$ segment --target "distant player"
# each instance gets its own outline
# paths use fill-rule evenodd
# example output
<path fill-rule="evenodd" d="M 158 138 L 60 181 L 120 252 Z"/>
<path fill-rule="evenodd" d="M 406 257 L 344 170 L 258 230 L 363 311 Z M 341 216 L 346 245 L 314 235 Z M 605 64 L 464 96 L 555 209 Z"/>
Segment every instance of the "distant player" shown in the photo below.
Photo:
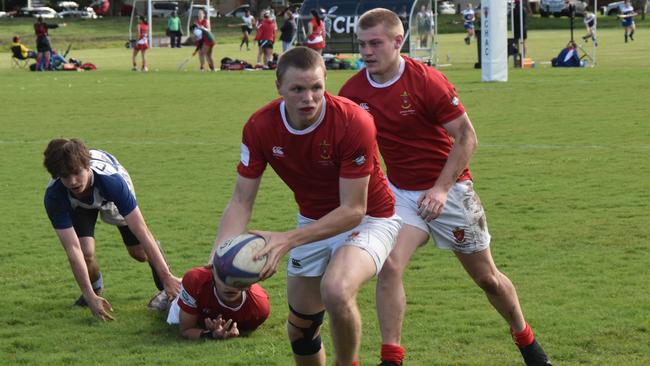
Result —
<path fill-rule="evenodd" d="M 144 16 L 139 16 L 138 33 L 138 38 L 133 49 L 132 56 L 132 71 L 137 71 L 137 65 L 136 58 L 139 51 L 142 59 L 141 71 L 146 72 L 148 71 L 146 53 L 149 47 L 148 40 L 149 30 L 149 26 L 147 21 Z"/>
<path fill-rule="evenodd" d="M 378 131 L 378 143 L 387 168 L 389 183 L 396 197 L 396 212 L 404 220 L 396 245 L 380 274 L 377 285 L 377 308 L 383 343 L 381 351 L 382 365 L 401 365 L 404 354 L 401 344 L 401 332 L 406 303 L 402 276 L 412 255 L 432 237 L 438 247 L 452 250 L 472 279 L 481 287 L 491 304 L 507 322 L 527 365 L 550 365 L 542 348 L 536 341 L 530 327 L 523 317 L 515 289 L 509 279 L 496 268 L 490 252 L 490 235 L 481 201 L 475 191 L 468 165 L 477 143 L 475 131 L 452 84 L 438 71 L 399 54 L 405 34 L 402 24 L 396 14 L 386 9 L 377 8 L 363 14 L 356 25 L 360 53 L 366 67 L 356 74 L 342 87 L 340 94 L 358 103 L 372 114 Z"/>
<path fill-rule="evenodd" d="M 621 24 L 624 28 L 624 35 L 625 43 L 629 42 L 628 41 L 628 35 L 630 40 L 634 41 L 633 37 L 635 32 L 635 23 L 633 17 L 637 15 L 632 5 L 631 4 L 630 0 L 625 0 L 623 4 L 620 5 L 620 13 L 619 18 L 621 18 Z"/>
<path fill-rule="evenodd" d="M 166 310 L 169 298 L 173 299 L 179 292 L 180 280 L 172 275 L 160 249 L 144 220 L 136 201 L 132 182 L 129 174 L 113 155 L 101 150 L 87 149 L 83 142 L 77 139 L 53 139 L 48 145 L 44 153 L 44 165 L 52 177 L 45 191 L 44 204 L 51 223 L 66 252 L 74 277 L 80 288 L 82 293 L 75 305 L 89 307 L 93 315 L 102 320 L 112 320 L 110 303 L 101 296 L 103 288 L 103 278 L 95 254 L 95 227 L 98 214 L 105 223 L 117 226 L 127 250 L 134 259 L 141 262 L 147 261 L 151 267 L 155 284 L 160 291 L 149 303 L 149 307 L 158 310 Z"/>
<path fill-rule="evenodd" d="M 276 23 L 270 18 L 270 11 L 264 10 L 262 13 L 261 21 L 257 22 L 255 39 L 258 44 L 258 48 L 257 65 L 269 66 L 269 61 L 273 60 L 273 51 L 276 35 L 275 31 L 276 27 Z"/>
<path fill-rule="evenodd" d="M 465 31 L 466 29 L 467 35 L 464 40 L 467 45 L 470 45 L 471 39 L 475 36 L 475 32 L 474 23 L 476 19 L 475 14 L 472 3 L 468 3 L 466 9 L 462 10 L 463 24 Z"/>
<path fill-rule="evenodd" d="M 179 296 L 172 304 L 166 321 L 170 324 L 179 324 L 180 335 L 189 339 L 224 339 L 238 337 L 241 332 L 250 332 L 258 328 L 268 317 L 270 313 L 270 306 L 268 294 L 258 283 L 246 288 L 237 288 L 226 285 L 221 279 L 214 264 L 208 266 L 192 268 L 183 277 Z"/>
<path fill-rule="evenodd" d="M 591 38 L 594 43 L 594 46 L 597 46 L 596 32 L 597 20 L 596 15 L 592 12 L 586 11 L 584 15 L 583 21 L 587 31 L 587 34 L 582 37 L 583 41 L 587 41 Z"/>
<path fill-rule="evenodd" d="M 39 16 L 36 23 L 34 25 L 34 30 L 36 35 L 37 55 L 37 71 L 50 70 L 50 59 L 52 51 L 51 45 L 49 39 L 49 35 L 48 30 L 58 28 L 59 24 L 49 24 L 44 22 L 42 16 Z M 66 24 L 64 23 L 59 26 L 66 26 Z"/>
<path fill-rule="evenodd" d="M 223 214 L 215 244 L 246 231 L 264 170 L 269 165 L 293 192 L 299 209 L 296 229 L 285 232 L 254 232 L 265 238 L 267 244 L 256 256 L 267 256 L 267 262 L 260 275 L 263 280 L 275 273 L 279 261 L 289 251 L 287 289 L 289 312 L 287 327 L 295 362 L 299 365 L 326 365 L 325 355 L 320 336 L 320 330 L 326 310 L 329 317 L 336 363 L 342 366 L 357 365 L 361 334 L 361 318 L 356 302 L 356 296 L 360 288 L 378 273 L 391 250 L 400 225 L 399 218 L 394 215 L 394 200 L 380 167 L 374 125 L 371 116 L 349 100 L 326 93 L 324 61 L 318 53 L 306 47 L 296 47 L 281 55 L 278 65 L 276 85 L 281 98 L 271 102 L 253 114 L 244 127 L 237 178 L 231 199 Z"/>
<path fill-rule="evenodd" d="M 214 72 L 215 70 L 214 62 L 212 57 L 213 49 L 216 43 L 215 38 L 211 31 L 207 28 L 193 23 L 190 27 L 190 31 L 195 39 L 195 50 L 192 55 L 199 53 L 200 67 L 202 73 L 205 69 L 206 60 L 210 71 Z"/>

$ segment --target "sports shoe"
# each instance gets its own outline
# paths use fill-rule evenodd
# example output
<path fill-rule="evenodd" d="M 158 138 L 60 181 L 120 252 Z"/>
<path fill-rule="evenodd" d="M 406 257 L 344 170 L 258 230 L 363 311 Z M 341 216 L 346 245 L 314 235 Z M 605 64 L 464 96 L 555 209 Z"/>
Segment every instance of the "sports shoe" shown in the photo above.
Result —
<path fill-rule="evenodd" d="M 148 70 L 149 72 L 148 67 L 144 66 L 146 67 L 142 67 L 141 71 L 144 72 L 148 72 Z"/>
<path fill-rule="evenodd" d="M 377 366 L 402 366 L 402 363 L 396 363 L 392 361 L 383 361 Z"/>
<path fill-rule="evenodd" d="M 87 307 L 88 305 L 82 293 L 79 298 L 73 303 L 73 306 Z M 99 296 L 102 292 L 102 288 L 96 290 L 94 290 L 95 294 Z"/>
<path fill-rule="evenodd" d="M 138 67 L 134 66 L 130 69 L 133 71 L 137 71 L 137 68 Z"/>
<path fill-rule="evenodd" d="M 520 351 L 527 366 L 552 366 L 552 365 L 540 344 L 535 340 L 531 344 L 523 348 L 520 348 Z"/>
<path fill-rule="evenodd" d="M 151 310 L 161 311 L 165 311 L 169 308 L 170 304 L 170 302 L 168 299 L 167 293 L 163 290 L 158 293 L 152 297 L 152 298 L 147 305 L 147 308 Z"/>

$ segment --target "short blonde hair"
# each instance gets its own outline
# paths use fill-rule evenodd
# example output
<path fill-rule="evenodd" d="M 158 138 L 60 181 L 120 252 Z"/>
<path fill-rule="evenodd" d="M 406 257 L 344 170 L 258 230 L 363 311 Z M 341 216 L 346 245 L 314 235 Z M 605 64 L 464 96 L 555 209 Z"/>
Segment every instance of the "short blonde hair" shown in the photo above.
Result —
<path fill-rule="evenodd" d="M 386 32 L 389 37 L 395 37 L 399 35 L 404 35 L 404 29 L 402 23 L 397 14 L 390 10 L 383 8 L 375 8 L 364 13 L 360 18 L 357 25 L 359 29 L 365 30 L 371 28 L 380 24 L 384 25 Z"/>
<path fill-rule="evenodd" d="M 284 75 L 289 68 L 293 67 L 302 70 L 310 70 L 318 68 L 321 68 L 325 76 L 326 74 L 326 68 L 322 56 L 314 50 L 303 46 L 299 46 L 291 49 L 281 55 L 279 59 L 276 71 L 276 78 L 278 83 L 282 83 Z"/>

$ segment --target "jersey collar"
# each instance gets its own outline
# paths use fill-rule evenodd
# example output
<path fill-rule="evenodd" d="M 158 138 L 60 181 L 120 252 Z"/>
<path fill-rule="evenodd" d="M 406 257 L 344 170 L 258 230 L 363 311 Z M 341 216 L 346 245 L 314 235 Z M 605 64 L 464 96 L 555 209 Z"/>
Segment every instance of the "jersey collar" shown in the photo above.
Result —
<path fill-rule="evenodd" d="M 230 310 L 234 312 L 238 311 L 241 309 L 245 302 L 247 297 L 247 293 L 246 291 L 242 291 L 242 299 L 241 303 L 237 306 L 235 307 L 231 307 L 222 302 L 217 293 L 215 286 L 213 284 L 213 293 L 218 302 L 221 306 Z"/>
<path fill-rule="evenodd" d="M 392 85 L 398 81 L 401 77 L 404 72 L 405 68 L 405 62 L 404 58 L 400 56 L 400 64 L 399 69 L 397 75 L 390 80 L 384 83 L 379 83 L 373 80 L 367 68 L 366 69 L 366 75 L 368 80 L 371 85 L 372 86 L 376 88 L 386 88 Z"/>
<path fill-rule="evenodd" d="M 326 99 L 323 95 L 323 107 L 320 114 L 317 119 L 312 125 L 307 128 L 302 130 L 298 130 L 292 127 L 288 122 L 286 114 L 286 109 L 284 99 L 280 104 L 280 111 L 283 123 L 285 127 L 291 134 L 298 135 L 304 135 L 308 134 L 316 129 L 322 122 L 324 120 L 325 112 L 327 108 Z"/>

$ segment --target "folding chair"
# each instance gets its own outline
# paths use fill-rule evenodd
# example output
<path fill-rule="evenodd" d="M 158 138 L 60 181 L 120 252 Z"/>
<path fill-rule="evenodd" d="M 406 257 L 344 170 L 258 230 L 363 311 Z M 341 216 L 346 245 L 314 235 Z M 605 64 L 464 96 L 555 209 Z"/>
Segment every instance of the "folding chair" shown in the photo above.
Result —
<path fill-rule="evenodd" d="M 21 68 L 19 69 L 27 68 L 29 65 L 29 58 L 24 58 L 21 52 L 21 51 L 20 47 L 16 46 L 11 48 L 12 53 L 11 58 L 12 68 Z"/>

